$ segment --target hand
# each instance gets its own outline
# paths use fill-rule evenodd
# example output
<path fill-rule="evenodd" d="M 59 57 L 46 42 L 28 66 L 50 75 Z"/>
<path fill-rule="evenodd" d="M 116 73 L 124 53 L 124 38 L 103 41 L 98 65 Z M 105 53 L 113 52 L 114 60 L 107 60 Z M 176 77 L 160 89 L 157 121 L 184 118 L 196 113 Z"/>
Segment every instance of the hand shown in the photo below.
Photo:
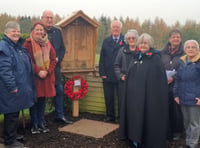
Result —
<path fill-rule="evenodd" d="M 17 93 L 18 91 L 18 89 L 16 89 L 12 91 L 9 92 L 12 93 Z"/>
<path fill-rule="evenodd" d="M 106 79 L 108 77 L 106 76 L 101 76 L 102 79 Z"/>
<path fill-rule="evenodd" d="M 121 78 L 122 81 L 125 81 L 126 74 L 125 76 L 124 74 Z"/>
<path fill-rule="evenodd" d="M 180 103 L 179 97 L 175 97 L 174 99 L 177 104 L 181 104 Z"/>
<path fill-rule="evenodd" d="M 48 73 L 47 71 L 43 70 L 38 73 L 39 77 L 43 79 L 46 78 L 46 77 Z"/>
<path fill-rule="evenodd" d="M 172 83 L 174 79 L 172 78 L 174 77 L 170 77 L 168 80 L 168 84 Z"/>
<path fill-rule="evenodd" d="M 196 105 L 200 105 L 200 100 L 197 96 L 195 99 L 197 100 Z"/>

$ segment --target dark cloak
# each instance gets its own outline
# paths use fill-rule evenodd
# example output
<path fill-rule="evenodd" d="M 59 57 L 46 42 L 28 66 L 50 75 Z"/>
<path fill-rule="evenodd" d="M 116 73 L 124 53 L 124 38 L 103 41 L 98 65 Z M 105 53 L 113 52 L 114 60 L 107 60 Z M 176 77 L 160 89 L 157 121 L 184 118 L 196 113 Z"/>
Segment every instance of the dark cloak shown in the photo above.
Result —
<path fill-rule="evenodd" d="M 166 74 L 164 67 L 162 63 L 159 55 L 155 53 L 153 49 L 149 51 L 150 55 L 146 53 L 134 60 L 129 67 L 126 84 L 126 91 L 124 100 L 122 100 L 122 106 L 120 114 L 120 137 L 129 139 L 129 140 L 141 143 L 146 147 L 151 148 L 165 148 L 167 130 L 168 116 L 168 88 Z"/>

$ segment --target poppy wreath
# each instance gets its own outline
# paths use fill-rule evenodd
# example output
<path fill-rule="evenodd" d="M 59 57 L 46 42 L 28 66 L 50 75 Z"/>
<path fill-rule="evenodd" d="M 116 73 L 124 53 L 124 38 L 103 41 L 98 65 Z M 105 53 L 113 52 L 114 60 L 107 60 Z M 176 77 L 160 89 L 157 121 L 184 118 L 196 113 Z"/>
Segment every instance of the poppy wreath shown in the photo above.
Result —
<path fill-rule="evenodd" d="M 68 80 L 65 84 L 64 87 L 64 91 L 68 98 L 72 100 L 83 99 L 85 96 L 87 92 L 88 88 L 88 84 L 86 83 L 86 79 L 85 81 L 81 76 L 74 76 Z M 76 79 L 80 79 L 81 85 L 80 90 L 77 92 L 73 92 L 74 80 L 78 80 Z"/>

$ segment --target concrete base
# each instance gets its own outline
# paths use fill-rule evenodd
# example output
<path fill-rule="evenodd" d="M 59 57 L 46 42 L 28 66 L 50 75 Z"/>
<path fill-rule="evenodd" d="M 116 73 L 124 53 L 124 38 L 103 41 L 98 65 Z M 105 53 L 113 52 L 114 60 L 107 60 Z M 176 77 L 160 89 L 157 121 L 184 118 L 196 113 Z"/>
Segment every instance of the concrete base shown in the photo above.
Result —
<path fill-rule="evenodd" d="M 86 119 L 82 119 L 78 121 L 73 123 L 73 124 L 68 125 L 58 129 L 61 131 L 73 133 L 82 135 L 97 138 L 103 138 L 104 136 L 117 129 L 120 126 L 117 124 L 105 123 L 105 122 L 90 120 Z"/>

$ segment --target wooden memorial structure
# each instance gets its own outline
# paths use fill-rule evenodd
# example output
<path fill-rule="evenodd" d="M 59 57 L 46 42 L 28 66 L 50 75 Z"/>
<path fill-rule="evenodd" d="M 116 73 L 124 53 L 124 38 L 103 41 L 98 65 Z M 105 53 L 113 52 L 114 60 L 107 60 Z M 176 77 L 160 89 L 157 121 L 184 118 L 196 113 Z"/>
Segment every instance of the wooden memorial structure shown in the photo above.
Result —
<path fill-rule="evenodd" d="M 61 28 L 64 42 L 66 48 L 66 52 L 63 60 L 61 64 L 61 71 L 64 76 L 68 78 L 70 78 L 73 76 L 78 75 L 83 77 L 84 79 L 87 74 L 91 72 L 95 72 L 95 65 L 96 45 L 98 32 L 98 28 L 100 25 L 94 20 L 89 17 L 83 13 L 84 12 L 80 10 L 78 11 L 73 13 L 68 17 L 55 24 Z M 73 116 L 79 116 L 79 104 L 78 100 L 74 100 L 73 103 Z M 79 91 L 80 87 L 76 86 L 75 85 L 73 91 L 75 92 Z"/>

